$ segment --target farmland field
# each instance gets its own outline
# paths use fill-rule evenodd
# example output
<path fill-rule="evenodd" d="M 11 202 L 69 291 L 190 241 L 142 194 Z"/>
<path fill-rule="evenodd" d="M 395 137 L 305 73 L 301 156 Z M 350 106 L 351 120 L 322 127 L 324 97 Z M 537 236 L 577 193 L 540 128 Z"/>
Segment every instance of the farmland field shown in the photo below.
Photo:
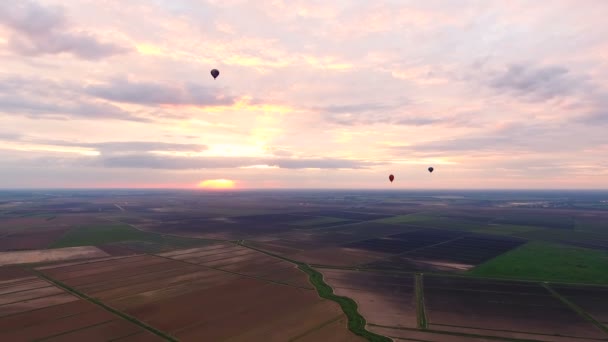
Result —
<path fill-rule="evenodd" d="M 0 275 L 3 280 L 0 286 L 0 340 L 7 341 L 27 341 L 45 338 L 54 341 L 67 341 L 97 339 L 116 339 L 146 332 L 141 327 L 113 314 L 94 304 L 75 296 L 32 274 L 16 274 L 12 269 L 0 267 Z M 149 335 L 151 341 L 156 335 Z"/>
<path fill-rule="evenodd" d="M 540 285 L 531 283 L 503 282 L 460 278 L 436 277 L 427 276 L 424 280 L 424 297 L 430 329 L 456 331 L 515 338 L 532 338 L 548 341 L 555 341 L 557 335 L 572 339 L 583 338 L 602 339 L 606 337 L 605 333 L 581 317 Z"/>
<path fill-rule="evenodd" d="M 535 242 L 531 242 L 521 247 L 500 256 L 472 270 L 469 274 L 478 276 L 501 277 L 554 281 L 608 284 L 608 252 L 593 250 L 558 244 Z"/>
<path fill-rule="evenodd" d="M 416 327 L 416 311 L 414 291 L 414 278 L 410 275 L 389 275 L 364 272 L 324 269 L 322 273 L 325 281 L 333 288 L 336 295 L 352 298 L 358 304 L 360 312 L 369 322 L 399 327 Z"/>
<path fill-rule="evenodd" d="M 86 340 L 149 341 L 177 340 L 182 341 L 364 341 L 388 341 L 383 335 L 398 341 L 454 342 L 469 341 L 604 341 L 608 339 L 608 272 L 608 226 L 608 192 L 581 192 L 421 191 L 417 192 L 349 191 L 271 191 L 207 192 L 167 190 L 64 191 L 0 192 L 0 265 L 0 289 L 0 340 L 82 341 Z"/>
<path fill-rule="evenodd" d="M 105 303 L 180 339 L 195 340 L 202 338 L 224 339 L 231 338 L 246 340 L 250 338 L 258 339 L 272 331 L 279 341 L 303 335 L 314 328 L 340 319 L 343 315 L 336 304 L 319 298 L 309 285 L 304 274 L 285 271 L 282 276 L 272 273 L 265 275 L 254 272 L 247 276 L 197 265 L 190 261 L 203 255 L 212 256 L 231 246 L 218 245 L 212 247 L 171 252 L 160 256 L 143 255 L 127 257 L 78 265 L 47 267 L 40 270 L 47 276 Z M 200 308 L 214 308 L 213 312 L 201 313 Z M 281 324 L 285 322 L 284 328 L 275 329 L 273 324 Z M 282 285 L 282 281 L 293 286 Z M 170 318 L 165 314 L 171 312 Z"/>

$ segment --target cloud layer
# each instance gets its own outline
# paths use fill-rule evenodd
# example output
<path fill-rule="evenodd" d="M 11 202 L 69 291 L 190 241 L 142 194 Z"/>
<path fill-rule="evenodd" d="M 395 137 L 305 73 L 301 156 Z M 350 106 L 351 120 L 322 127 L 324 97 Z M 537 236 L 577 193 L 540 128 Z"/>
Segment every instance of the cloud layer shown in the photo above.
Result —
<path fill-rule="evenodd" d="M 67 53 L 79 58 L 90 60 L 98 60 L 103 58 L 126 53 L 131 49 L 115 43 L 104 42 L 89 32 L 71 28 L 66 16 L 64 7 L 56 6 L 46 6 L 32 0 L 25 0 L 14 3 L 4 2 L 0 5 L 0 23 L 9 28 L 12 32 L 8 42 L 9 49 L 26 56 L 47 55 Z"/>
<path fill-rule="evenodd" d="M 438 188 L 548 188 L 598 188 L 608 183 L 606 167 L 608 115 L 608 27 L 603 14 L 608 12 L 608 2 L 591 0 L 586 6 L 567 0 L 547 6 L 526 1 L 466 1 L 455 4 L 443 1 L 355 2 L 289 1 L 106 1 L 26 0 L 0 3 L 0 159 L 0 187 L 153 186 L 191 187 L 205 179 L 230 178 L 245 187 Z M 222 73 L 215 81 L 208 72 L 215 67 Z M 437 169 L 430 179 L 425 169 L 432 165 Z M 385 177 L 395 173 L 397 181 L 389 185 Z"/>

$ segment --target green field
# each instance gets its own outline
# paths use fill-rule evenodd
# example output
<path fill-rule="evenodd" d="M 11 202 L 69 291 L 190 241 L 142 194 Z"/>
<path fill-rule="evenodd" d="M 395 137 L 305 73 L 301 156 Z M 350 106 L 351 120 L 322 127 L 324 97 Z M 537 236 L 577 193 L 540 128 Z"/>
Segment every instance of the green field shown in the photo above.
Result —
<path fill-rule="evenodd" d="M 529 242 L 521 247 L 499 256 L 471 270 L 467 273 L 474 276 L 488 277 L 511 278 L 546 281 L 598 284 L 608 284 L 608 253 L 600 251 L 543 242 Z"/>
<path fill-rule="evenodd" d="M 73 228 L 52 244 L 50 248 L 55 248 L 97 245 L 111 244 L 119 244 L 132 249 L 142 252 L 160 252 L 176 248 L 185 248 L 206 245 L 209 241 L 199 239 L 184 237 L 164 235 L 140 231 L 126 224 L 110 224 L 100 225 L 92 225 L 77 227 Z"/>
<path fill-rule="evenodd" d="M 140 231 L 126 224 L 99 224 L 97 225 L 90 225 L 77 227 L 73 228 L 52 244 L 52 248 L 83 246 L 94 245 L 100 245 L 114 242 L 134 240 L 149 240 L 153 234 Z"/>
<path fill-rule="evenodd" d="M 492 226 L 486 223 L 472 220 L 460 219 L 456 219 L 448 217 L 434 216 L 431 214 L 416 213 L 412 214 L 399 216 L 395 216 L 375 221 L 376 222 L 391 224 L 410 224 L 418 226 L 432 228 L 451 229 L 469 231 L 476 231 L 491 228 Z"/>
<path fill-rule="evenodd" d="M 316 217 L 314 218 L 308 219 L 306 220 L 298 221 L 291 223 L 291 225 L 304 227 L 305 226 L 312 226 L 328 224 L 335 223 L 346 222 L 350 220 L 345 219 L 330 217 Z"/>
<path fill-rule="evenodd" d="M 207 240 L 192 238 L 152 234 L 147 235 L 145 240 L 133 240 L 116 242 L 112 244 L 125 247 L 131 250 L 143 253 L 160 253 L 176 249 L 198 247 L 212 243 Z"/>
<path fill-rule="evenodd" d="M 543 231 L 545 235 L 548 231 L 544 228 L 532 226 L 520 226 L 516 225 L 496 224 L 488 224 L 487 226 L 480 228 L 470 230 L 471 232 L 488 234 L 509 235 L 525 233 L 535 231 Z"/>
<path fill-rule="evenodd" d="M 387 218 L 374 221 L 376 222 L 394 224 L 414 223 L 418 224 L 426 222 L 435 220 L 437 217 L 421 213 L 416 213 L 414 214 L 394 216 Z"/>

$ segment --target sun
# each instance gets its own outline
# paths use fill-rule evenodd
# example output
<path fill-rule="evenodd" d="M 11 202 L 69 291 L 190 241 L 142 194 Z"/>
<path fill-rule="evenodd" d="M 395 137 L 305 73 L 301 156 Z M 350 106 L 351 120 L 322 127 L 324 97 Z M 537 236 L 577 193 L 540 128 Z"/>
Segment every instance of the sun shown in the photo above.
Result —
<path fill-rule="evenodd" d="M 198 185 L 199 188 L 214 189 L 232 189 L 235 187 L 235 183 L 233 180 L 223 179 L 211 179 L 209 180 L 205 180 L 200 182 Z"/>

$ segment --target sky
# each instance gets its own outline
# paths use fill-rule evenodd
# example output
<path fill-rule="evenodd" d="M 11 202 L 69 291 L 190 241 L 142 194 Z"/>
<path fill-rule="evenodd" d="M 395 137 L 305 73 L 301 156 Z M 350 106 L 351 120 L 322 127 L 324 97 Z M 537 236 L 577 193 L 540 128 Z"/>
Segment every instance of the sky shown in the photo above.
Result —
<path fill-rule="evenodd" d="M 467 189 L 608 188 L 608 21 L 608 0 L 565 1 L 437 0 L 416 1 L 210 0 L 25 0 L 0 3 L 0 188 L 218 188 Z M 215 81 L 209 73 L 215 67 L 221 74 Z"/>

